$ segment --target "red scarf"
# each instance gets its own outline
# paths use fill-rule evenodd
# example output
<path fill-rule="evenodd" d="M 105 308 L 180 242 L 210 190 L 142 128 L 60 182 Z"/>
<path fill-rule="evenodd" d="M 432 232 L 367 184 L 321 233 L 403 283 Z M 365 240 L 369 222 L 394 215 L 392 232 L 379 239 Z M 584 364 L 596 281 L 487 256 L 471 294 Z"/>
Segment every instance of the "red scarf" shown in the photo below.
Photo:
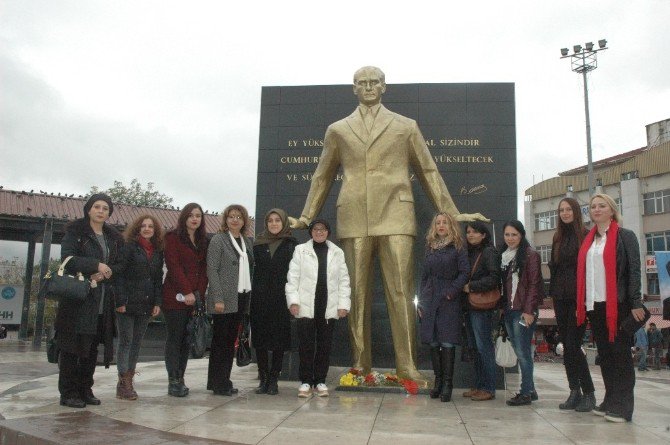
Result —
<path fill-rule="evenodd" d="M 148 240 L 142 237 L 143 236 L 138 236 L 137 240 L 139 245 L 143 248 L 146 253 L 149 260 L 151 260 L 154 250 L 155 249 L 153 244 Z"/>
<path fill-rule="evenodd" d="M 603 259 L 605 271 L 606 287 L 606 319 L 609 337 L 609 342 L 613 343 L 615 339 L 617 330 L 618 304 L 616 266 L 616 249 L 619 227 L 616 221 L 612 220 L 610 224 L 607 234 L 606 242 L 603 253 Z M 585 322 L 586 314 L 585 298 L 586 290 L 586 261 L 587 253 L 593 242 L 598 226 L 594 226 L 585 238 L 579 250 L 577 270 L 577 325 L 580 326 Z"/>

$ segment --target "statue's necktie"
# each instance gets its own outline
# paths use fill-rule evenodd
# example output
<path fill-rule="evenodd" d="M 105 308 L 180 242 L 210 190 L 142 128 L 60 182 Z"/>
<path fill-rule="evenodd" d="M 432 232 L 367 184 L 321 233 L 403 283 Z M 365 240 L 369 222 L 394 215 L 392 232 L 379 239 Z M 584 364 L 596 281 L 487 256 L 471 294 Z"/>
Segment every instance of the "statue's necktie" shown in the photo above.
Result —
<path fill-rule="evenodd" d="M 373 111 L 371 108 L 367 108 L 366 112 L 364 116 L 364 121 L 367 129 L 370 134 L 371 134 L 374 123 L 374 116 Z"/>

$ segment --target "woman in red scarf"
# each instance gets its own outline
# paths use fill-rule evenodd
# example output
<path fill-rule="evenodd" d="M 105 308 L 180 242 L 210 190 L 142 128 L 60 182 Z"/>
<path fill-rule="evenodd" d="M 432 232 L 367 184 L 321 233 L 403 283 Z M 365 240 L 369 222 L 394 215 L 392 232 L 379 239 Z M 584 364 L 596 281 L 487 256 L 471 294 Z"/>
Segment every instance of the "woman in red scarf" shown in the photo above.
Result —
<path fill-rule="evenodd" d="M 151 317 L 159 315 L 162 301 L 163 260 L 163 231 L 159 222 L 154 216 L 146 214 L 139 217 L 125 230 L 124 235 L 126 242 L 123 255 L 124 271 L 118 278 L 118 288 L 115 303 L 117 314 L 118 342 L 117 365 L 119 377 L 116 393 L 117 398 L 125 400 L 136 400 L 138 396 L 132 384 L 141 343 Z"/>
<path fill-rule="evenodd" d="M 645 315 L 641 298 L 641 277 L 639 244 L 635 233 L 618 225 L 621 219 L 615 201 L 606 194 L 595 194 L 590 201 L 590 216 L 594 226 L 584 240 L 579 251 L 577 273 L 577 323 L 580 327 L 585 321 L 587 314 L 591 323 L 600 359 L 601 372 L 605 386 L 605 394 L 603 402 L 593 410 L 594 414 L 605 417 L 607 421 L 622 422 L 631 421 L 634 405 L 633 389 L 635 382 L 634 366 L 631 352 L 632 336 L 620 329 L 622 321 L 631 316 L 638 321 L 642 321 Z"/>

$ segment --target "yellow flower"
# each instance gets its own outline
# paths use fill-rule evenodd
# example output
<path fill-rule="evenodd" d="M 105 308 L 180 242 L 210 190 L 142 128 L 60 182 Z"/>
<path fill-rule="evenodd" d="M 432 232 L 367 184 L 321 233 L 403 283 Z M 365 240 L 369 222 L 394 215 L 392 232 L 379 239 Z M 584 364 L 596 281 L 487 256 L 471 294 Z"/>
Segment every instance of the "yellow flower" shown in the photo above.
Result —
<path fill-rule="evenodd" d="M 348 373 L 340 377 L 340 385 L 343 386 L 358 386 L 358 382 L 356 378 L 356 376 L 351 373 Z"/>

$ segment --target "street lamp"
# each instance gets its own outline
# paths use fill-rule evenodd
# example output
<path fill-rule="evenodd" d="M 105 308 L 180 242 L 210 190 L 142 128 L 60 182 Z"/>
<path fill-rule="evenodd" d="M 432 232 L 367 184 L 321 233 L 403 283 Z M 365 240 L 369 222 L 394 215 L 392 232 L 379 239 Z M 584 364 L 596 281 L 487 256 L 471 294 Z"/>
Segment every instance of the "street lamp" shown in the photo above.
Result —
<path fill-rule="evenodd" d="M 587 166 L 588 184 L 589 196 L 593 195 L 595 191 L 595 187 L 593 169 L 591 143 L 589 105 L 588 99 L 587 72 L 597 69 L 597 52 L 608 49 L 606 40 L 602 39 L 598 41 L 598 49 L 594 48 L 593 42 L 586 42 L 584 46 L 578 45 L 573 45 L 573 54 L 569 54 L 569 48 L 561 48 L 561 59 L 571 57 L 571 65 L 572 71 L 582 74 L 583 78 L 583 82 L 585 109 L 586 125 L 587 153 Z"/>

